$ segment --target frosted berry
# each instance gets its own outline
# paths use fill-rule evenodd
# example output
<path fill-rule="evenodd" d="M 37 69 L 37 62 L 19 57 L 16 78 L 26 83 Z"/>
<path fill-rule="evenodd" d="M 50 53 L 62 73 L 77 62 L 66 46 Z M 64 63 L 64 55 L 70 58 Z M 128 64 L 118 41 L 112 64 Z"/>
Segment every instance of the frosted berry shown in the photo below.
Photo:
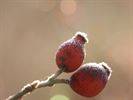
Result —
<path fill-rule="evenodd" d="M 64 68 L 64 72 L 72 72 L 76 70 L 82 63 L 84 59 L 85 55 L 85 51 L 84 46 L 87 41 L 88 41 L 87 36 L 87 34 L 86 33 L 78 32 L 77 32 L 72 38 L 66 41 L 60 45 L 57 51 L 56 56 L 56 62 L 57 66 L 61 69 Z"/>
<path fill-rule="evenodd" d="M 93 97 L 99 94 L 104 88 L 111 75 L 111 71 L 112 72 L 110 68 L 106 63 L 103 62 L 98 64 L 96 63 L 89 63 L 82 65 L 80 69 L 71 76 L 70 83 L 70 87 L 77 93 L 82 96 L 89 97 Z"/>

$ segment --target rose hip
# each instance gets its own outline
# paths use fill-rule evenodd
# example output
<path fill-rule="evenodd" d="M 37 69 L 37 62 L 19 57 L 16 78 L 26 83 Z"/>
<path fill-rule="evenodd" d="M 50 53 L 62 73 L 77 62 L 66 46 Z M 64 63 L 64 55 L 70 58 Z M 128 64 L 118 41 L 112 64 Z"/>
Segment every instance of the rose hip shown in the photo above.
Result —
<path fill-rule="evenodd" d="M 86 33 L 78 32 L 72 37 L 72 38 L 66 41 L 60 45 L 57 51 L 56 56 L 56 62 L 57 66 L 61 69 L 64 69 L 64 72 L 72 72 L 76 70 L 78 68 L 79 68 L 83 61 L 85 56 L 85 51 L 84 46 L 87 41 L 88 41 L 87 36 L 87 34 Z"/>
<path fill-rule="evenodd" d="M 98 64 L 96 63 L 88 63 L 81 66 L 79 70 L 78 70 L 71 76 L 70 83 L 70 87 L 77 93 L 82 96 L 88 97 L 92 97 L 98 95 L 104 88 L 111 75 L 111 71 L 112 72 L 110 68 L 106 63 L 103 62 Z"/>

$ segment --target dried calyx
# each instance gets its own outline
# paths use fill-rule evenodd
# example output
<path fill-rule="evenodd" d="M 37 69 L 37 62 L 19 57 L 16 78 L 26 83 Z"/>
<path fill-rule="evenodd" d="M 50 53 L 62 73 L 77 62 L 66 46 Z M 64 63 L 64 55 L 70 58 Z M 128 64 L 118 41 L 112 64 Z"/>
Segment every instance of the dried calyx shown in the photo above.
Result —
<path fill-rule="evenodd" d="M 77 32 L 73 37 L 73 38 L 83 44 L 86 42 L 88 43 L 88 41 L 87 34 L 83 32 Z"/>

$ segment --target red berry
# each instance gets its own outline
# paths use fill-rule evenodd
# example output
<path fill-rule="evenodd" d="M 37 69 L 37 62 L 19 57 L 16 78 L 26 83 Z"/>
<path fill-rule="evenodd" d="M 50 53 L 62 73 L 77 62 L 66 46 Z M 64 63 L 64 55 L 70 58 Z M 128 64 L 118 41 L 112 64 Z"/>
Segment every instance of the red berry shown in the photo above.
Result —
<path fill-rule="evenodd" d="M 76 70 L 78 68 L 79 68 L 83 61 L 85 56 L 85 51 L 84 46 L 85 42 L 87 42 L 88 41 L 87 36 L 87 34 L 79 32 L 77 32 L 72 38 L 66 41 L 60 45 L 58 51 L 57 49 L 56 58 L 56 62 L 57 66 L 61 69 L 63 68 L 65 69 L 64 72 L 72 72 Z"/>
<path fill-rule="evenodd" d="M 80 69 L 71 76 L 70 83 L 70 87 L 77 93 L 82 96 L 88 97 L 92 97 L 98 95 L 104 88 L 111 75 L 111 71 L 112 72 L 110 68 L 106 63 L 98 63 L 100 64 L 92 63 L 89 63 L 82 65 Z"/>

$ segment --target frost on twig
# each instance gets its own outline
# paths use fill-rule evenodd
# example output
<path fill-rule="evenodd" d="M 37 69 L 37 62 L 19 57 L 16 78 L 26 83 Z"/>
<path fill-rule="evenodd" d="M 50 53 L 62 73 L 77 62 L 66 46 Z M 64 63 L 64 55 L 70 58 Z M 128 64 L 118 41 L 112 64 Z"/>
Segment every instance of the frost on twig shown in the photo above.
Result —
<path fill-rule="evenodd" d="M 61 83 L 68 84 L 69 82 L 69 80 L 67 79 L 55 79 L 65 70 L 61 69 L 59 70 L 54 74 L 50 76 L 45 80 L 39 81 L 41 80 L 36 80 L 31 83 L 24 86 L 19 92 L 14 95 L 8 97 L 6 100 L 19 100 L 24 96 L 31 93 L 33 91 L 38 88 L 46 87 L 49 86 L 53 86 L 55 84 Z"/>

